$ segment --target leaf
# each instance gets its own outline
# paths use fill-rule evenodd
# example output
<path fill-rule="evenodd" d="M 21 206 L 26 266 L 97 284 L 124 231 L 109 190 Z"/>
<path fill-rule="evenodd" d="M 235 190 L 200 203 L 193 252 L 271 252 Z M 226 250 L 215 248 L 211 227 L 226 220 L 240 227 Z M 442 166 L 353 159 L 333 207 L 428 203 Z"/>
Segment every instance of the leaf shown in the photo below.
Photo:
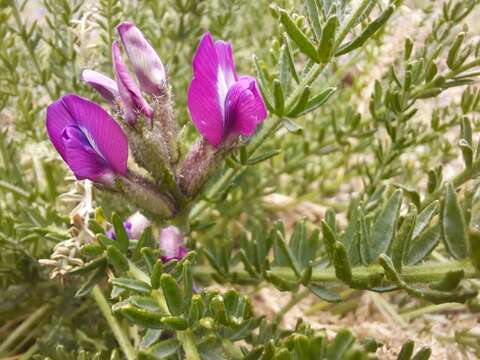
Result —
<path fill-rule="evenodd" d="M 425 347 L 420 350 L 413 356 L 411 360 L 428 360 L 430 357 L 432 352 L 430 348 Z"/>
<path fill-rule="evenodd" d="M 183 275 L 182 273 L 183 281 L 183 285 L 185 294 L 184 297 L 185 306 L 189 306 L 192 298 L 193 292 L 193 277 L 192 272 L 191 263 L 188 259 L 183 262 Z"/>
<path fill-rule="evenodd" d="M 443 279 L 440 281 L 436 283 L 431 284 L 431 288 L 435 290 L 444 291 L 452 291 L 458 288 L 459 285 L 462 279 L 464 278 L 465 274 L 464 270 L 458 270 L 456 271 L 451 271 L 447 272 Z"/>
<path fill-rule="evenodd" d="M 295 66 L 294 56 L 292 48 L 290 42 L 286 33 L 283 34 L 284 43 L 286 47 L 286 52 L 288 56 L 287 61 L 288 59 L 288 63 L 290 70 L 291 74 L 296 82 L 299 83 L 299 79 Z"/>
<path fill-rule="evenodd" d="M 302 127 L 295 122 L 287 118 L 283 118 L 282 122 L 284 126 L 288 131 L 297 135 L 302 134 L 303 134 L 304 130 L 303 127 Z"/>
<path fill-rule="evenodd" d="M 140 325 L 146 328 L 157 329 L 164 329 L 165 326 L 162 320 L 163 316 L 160 312 L 153 312 L 138 308 L 131 304 L 126 305 L 116 309 L 116 313 L 120 313 L 126 318 L 135 324 Z"/>
<path fill-rule="evenodd" d="M 391 250 L 392 260 L 396 269 L 401 273 L 402 266 L 404 262 L 404 258 L 409 248 L 409 246 L 412 236 L 413 228 L 414 228 L 417 215 L 416 207 L 412 206 L 410 210 L 403 221 L 399 229 L 396 233 L 393 241 Z"/>
<path fill-rule="evenodd" d="M 480 271 L 480 232 L 477 230 L 471 230 L 470 233 L 470 240 L 471 256 L 470 254 L 472 264 L 476 269 Z"/>
<path fill-rule="evenodd" d="M 172 315 L 182 315 L 184 307 L 183 295 L 176 281 L 172 275 L 164 273 L 161 277 L 161 285 L 164 296 L 168 307 Z"/>
<path fill-rule="evenodd" d="M 68 274 L 73 275 L 80 275 L 88 273 L 96 268 L 105 266 L 107 262 L 105 257 L 103 256 L 89 262 L 84 265 L 80 267 L 75 268 L 72 270 L 68 272 Z"/>
<path fill-rule="evenodd" d="M 181 345 L 176 338 L 169 338 L 171 339 L 164 340 L 152 346 L 147 349 L 140 352 L 139 357 L 140 360 L 158 360 L 165 359 L 169 357 L 174 355 L 181 347 Z"/>
<path fill-rule="evenodd" d="M 337 241 L 335 244 L 334 253 L 334 264 L 336 277 L 348 284 L 350 284 L 352 277 L 352 271 L 350 263 L 348 257 L 347 251 L 345 247 L 341 242 Z"/>
<path fill-rule="evenodd" d="M 278 116 L 282 116 L 283 115 L 285 110 L 284 105 L 285 104 L 284 93 L 282 86 L 279 80 L 275 79 L 273 82 L 274 88 L 274 94 L 275 112 Z"/>
<path fill-rule="evenodd" d="M 289 56 L 287 47 L 284 43 L 281 48 L 281 52 L 279 62 L 279 78 L 282 89 L 284 94 L 288 93 L 291 76 L 289 60 Z"/>
<path fill-rule="evenodd" d="M 289 245 L 292 254 L 299 266 L 299 269 L 302 270 L 307 266 L 309 258 L 308 257 L 308 246 L 307 231 L 305 221 L 300 221 L 295 224 L 294 230 L 290 238 Z"/>
<path fill-rule="evenodd" d="M 253 158 L 248 159 L 245 164 L 251 166 L 267 160 L 279 154 L 281 151 L 280 149 L 277 149 L 273 150 L 267 151 Z"/>
<path fill-rule="evenodd" d="M 322 33 L 322 27 L 321 29 L 319 10 L 318 8 L 315 0 L 305 0 L 305 6 L 307 10 L 308 18 L 314 34 L 318 42 L 318 40 L 320 40 Z"/>
<path fill-rule="evenodd" d="M 329 257 L 331 263 L 333 263 L 334 255 L 334 250 L 336 241 L 337 241 L 335 233 L 327 223 L 326 221 L 322 220 L 321 223 L 323 235 L 323 238 L 328 257 Z"/>
<path fill-rule="evenodd" d="M 312 98 L 308 102 L 304 110 L 299 113 L 297 117 L 299 117 L 304 115 L 316 109 L 322 105 L 335 93 L 336 89 L 335 87 L 330 87 L 325 89 L 318 94 Z"/>
<path fill-rule="evenodd" d="M 408 342 L 404 343 L 397 358 L 397 360 L 410 360 L 414 350 L 414 342 L 412 341 L 406 341 Z"/>
<path fill-rule="evenodd" d="M 112 284 L 125 289 L 136 292 L 144 294 L 150 294 L 151 290 L 150 286 L 146 283 L 142 281 L 134 279 L 126 278 L 115 278 L 111 280 Z"/>
<path fill-rule="evenodd" d="M 448 252 L 455 258 L 459 259 L 467 257 L 469 252 L 467 227 L 462 208 L 459 202 L 454 188 L 452 184 L 448 183 L 446 187 L 445 198 L 442 206 L 441 217 L 442 238 Z"/>
<path fill-rule="evenodd" d="M 447 64 L 449 68 L 454 70 L 458 67 L 456 66 L 457 62 L 457 56 L 461 46 L 465 38 L 465 32 L 460 32 L 456 37 L 452 44 L 452 45 L 449 50 L 447 57 Z"/>
<path fill-rule="evenodd" d="M 413 242 L 406 258 L 405 263 L 409 265 L 414 265 L 418 263 L 431 253 L 432 250 L 437 246 L 440 241 L 441 237 L 441 230 L 439 224 L 435 224 L 426 230 Z"/>
<path fill-rule="evenodd" d="M 117 247 L 112 246 L 108 246 L 106 253 L 107 255 L 108 262 L 114 267 L 116 271 L 120 273 L 123 272 L 128 271 L 129 267 L 128 259 L 123 255 Z"/>
<path fill-rule="evenodd" d="M 336 292 L 326 288 L 318 284 L 314 283 L 310 283 L 307 288 L 314 294 L 321 299 L 330 302 L 338 302 L 342 301 L 342 299 L 340 295 Z"/>
<path fill-rule="evenodd" d="M 254 66 L 257 74 L 257 79 L 259 87 L 266 105 L 269 110 L 270 111 L 274 111 L 274 105 L 273 107 L 274 101 L 273 96 L 268 87 L 267 77 L 264 72 L 260 65 L 256 56 L 254 54 L 253 59 Z"/>
<path fill-rule="evenodd" d="M 277 253 L 284 262 L 291 268 L 292 268 L 295 273 L 298 277 L 301 277 L 301 270 L 298 264 L 296 259 L 290 249 L 287 245 L 282 235 L 278 230 L 275 239 Z"/>
<path fill-rule="evenodd" d="M 157 301 L 151 297 L 143 296 L 132 296 L 128 299 L 131 304 L 132 304 L 141 309 L 154 312 L 162 312 L 162 310 L 159 305 Z"/>
<path fill-rule="evenodd" d="M 345 354 L 353 345 L 355 340 L 353 336 L 350 331 L 346 329 L 343 329 L 338 332 L 333 341 L 331 345 L 328 346 L 326 355 L 326 359 L 331 360 L 338 360 L 342 359 Z"/>
<path fill-rule="evenodd" d="M 159 259 L 158 259 L 153 267 L 151 275 L 151 280 L 150 280 L 152 288 L 157 290 L 160 286 L 160 279 L 164 269 L 163 268 L 163 262 Z"/>
<path fill-rule="evenodd" d="M 115 237 L 118 244 L 119 249 L 123 252 L 127 252 L 128 251 L 129 243 L 129 239 L 123 223 L 120 217 L 115 213 L 113 213 L 111 219 L 114 227 Z"/>
<path fill-rule="evenodd" d="M 109 238 L 102 233 L 101 234 L 97 234 L 97 239 L 99 242 L 105 249 L 109 247 L 107 246 L 113 246 L 119 248 L 119 246 L 118 242 Z"/>
<path fill-rule="evenodd" d="M 297 101 L 293 106 L 291 110 L 287 109 L 288 112 L 286 116 L 294 118 L 296 117 L 303 111 L 304 111 L 307 105 L 309 99 L 311 87 L 309 86 L 305 86 L 302 91 Z"/>
<path fill-rule="evenodd" d="M 396 229 L 403 193 L 402 189 L 397 189 L 392 195 L 378 216 L 373 227 L 372 242 L 370 245 L 370 255 L 375 262 L 382 253 L 386 253 L 390 246 Z"/>
<path fill-rule="evenodd" d="M 435 199 L 435 201 L 431 203 L 421 211 L 417 217 L 415 225 L 413 230 L 412 237 L 413 239 L 417 238 L 430 223 L 433 217 L 436 213 L 438 209 L 439 205 L 439 201 Z"/>
<path fill-rule="evenodd" d="M 329 17 L 325 25 L 322 30 L 322 32 L 319 49 L 320 63 L 327 63 L 330 59 L 332 57 L 335 45 L 335 34 L 337 29 L 339 25 L 339 18 L 335 15 L 330 17 Z"/>
<path fill-rule="evenodd" d="M 385 9 L 379 17 L 367 25 L 367 26 L 358 37 L 351 41 L 343 45 L 336 51 L 335 56 L 339 56 L 350 52 L 360 47 L 377 31 L 382 27 L 393 13 L 395 9 L 395 5 L 390 5 Z"/>
<path fill-rule="evenodd" d="M 296 44 L 302 53 L 306 55 L 315 62 L 319 62 L 319 56 L 314 44 L 312 42 L 303 32 L 296 24 L 287 12 L 283 9 L 279 9 L 280 19 L 290 37 Z"/>
<path fill-rule="evenodd" d="M 85 283 L 79 288 L 75 294 L 75 297 L 82 297 L 90 293 L 90 292 L 96 284 L 104 278 L 104 270 L 102 267 L 98 268 L 93 272 L 91 274 Z"/>

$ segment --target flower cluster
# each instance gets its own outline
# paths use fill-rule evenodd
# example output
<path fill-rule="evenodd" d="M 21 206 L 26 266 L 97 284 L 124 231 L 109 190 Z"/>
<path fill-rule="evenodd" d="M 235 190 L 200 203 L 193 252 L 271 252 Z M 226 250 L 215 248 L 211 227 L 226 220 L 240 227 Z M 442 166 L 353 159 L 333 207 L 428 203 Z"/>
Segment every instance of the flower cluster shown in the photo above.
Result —
<path fill-rule="evenodd" d="M 214 40 L 209 32 L 203 36 L 193 58 L 193 78 L 188 90 L 188 108 L 194 125 L 202 136 L 180 163 L 177 140 L 178 126 L 173 114 L 171 92 L 164 65 L 153 47 L 133 23 L 125 22 L 116 27 L 121 41 L 115 40 L 112 45 L 112 60 L 115 80 L 93 70 L 84 70 L 80 77 L 98 92 L 114 109 L 115 119 L 98 104 L 74 94 L 65 95 L 47 108 L 46 128 L 52 143 L 78 179 L 89 179 L 106 189 L 123 194 L 146 213 L 161 218 L 172 218 L 181 210 L 182 204 L 196 196 L 223 158 L 234 148 L 239 136 L 253 136 L 257 127 L 267 116 L 266 108 L 255 79 L 249 76 L 238 76 L 235 68 L 231 43 Z M 145 169 L 150 176 L 139 175 L 134 168 L 128 166 L 129 147 L 136 164 Z M 122 48 L 128 59 L 133 76 L 122 56 Z"/>
<path fill-rule="evenodd" d="M 158 245 L 162 253 L 161 260 L 166 263 L 173 259 L 180 260 L 186 256 L 188 252 L 188 250 L 184 243 L 184 239 L 183 235 L 177 227 L 173 226 L 167 226 L 162 229 L 159 236 Z M 136 239 L 138 240 L 147 227 L 152 223 L 144 216 L 140 212 L 136 212 L 129 217 L 123 222 L 123 226 L 127 234 L 129 239 Z M 116 240 L 116 235 L 113 228 L 107 232 L 107 237 L 113 240 Z"/>

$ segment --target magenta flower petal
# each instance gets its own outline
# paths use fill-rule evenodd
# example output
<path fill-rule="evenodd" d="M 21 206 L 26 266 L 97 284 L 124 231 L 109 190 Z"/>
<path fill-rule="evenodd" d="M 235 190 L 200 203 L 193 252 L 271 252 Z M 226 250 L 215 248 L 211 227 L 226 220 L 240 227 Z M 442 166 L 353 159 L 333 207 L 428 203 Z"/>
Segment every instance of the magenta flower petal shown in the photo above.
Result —
<path fill-rule="evenodd" d="M 267 114 L 265 105 L 257 86 L 256 81 L 253 77 L 245 76 L 239 78 L 236 72 L 231 44 L 223 41 L 215 42 L 210 34 L 206 33 L 202 38 L 192 61 L 194 75 L 188 91 L 188 105 L 193 122 L 200 133 L 211 145 L 218 146 L 231 134 L 250 136 L 255 133 L 256 126 L 266 118 Z"/>
<path fill-rule="evenodd" d="M 90 179 L 94 181 L 101 181 L 106 179 L 104 178 L 112 177 L 112 172 L 107 163 L 91 146 L 85 135 L 78 126 L 73 126 L 71 125 L 66 127 L 62 133 L 62 139 L 65 151 L 65 160 L 75 175 L 77 179 L 81 180 L 86 179 Z"/>
<path fill-rule="evenodd" d="M 166 75 L 163 63 L 152 46 L 146 39 L 138 28 L 132 22 L 122 22 L 117 29 L 131 65 L 139 81 L 141 89 L 145 92 L 152 95 L 161 95 L 164 90 Z"/>
<path fill-rule="evenodd" d="M 255 132 L 256 126 L 264 120 L 267 114 L 265 106 L 256 85 L 256 81 L 253 77 L 243 76 L 229 90 L 225 101 L 226 115 L 225 125 L 226 131 L 246 136 L 252 136 Z"/>
<path fill-rule="evenodd" d="M 97 181 L 109 173 L 117 173 L 124 176 L 127 170 L 128 150 L 128 143 L 127 138 L 117 123 L 99 105 L 73 94 L 62 97 L 47 108 L 46 128 L 51 141 L 61 156 L 80 180 L 86 178 Z"/>
<path fill-rule="evenodd" d="M 113 104 L 118 96 L 118 90 L 117 83 L 112 79 L 98 72 L 91 70 L 86 69 L 82 71 L 81 75 L 81 79 L 91 86 L 93 88 L 107 101 Z"/>
<path fill-rule="evenodd" d="M 121 54 L 119 45 L 117 41 L 114 41 L 112 47 L 112 51 L 114 70 L 116 76 L 119 94 L 123 104 L 127 121 L 132 124 L 136 122 L 139 112 L 143 113 L 147 118 L 151 119 L 153 115 L 153 110 L 143 97 L 137 85 L 131 76 L 126 65 L 123 61 Z"/>
<path fill-rule="evenodd" d="M 217 146 L 223 141 L 223 102 L 228 90 L 227 85 L 221 78 L 218 82 L 219 64 L 217 54 L 212 36 L 208 33 L 203 36 L 194 55 L 192 63 L 194 76 L 188 90 L 188 107 L 194 124 L 203 137 L 212 145 Z"/>

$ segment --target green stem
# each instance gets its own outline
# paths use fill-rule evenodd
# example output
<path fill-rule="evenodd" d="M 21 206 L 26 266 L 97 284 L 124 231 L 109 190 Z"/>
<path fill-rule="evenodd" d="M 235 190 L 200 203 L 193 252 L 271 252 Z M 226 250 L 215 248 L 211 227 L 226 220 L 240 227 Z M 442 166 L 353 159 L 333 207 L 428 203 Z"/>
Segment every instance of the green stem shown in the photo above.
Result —
<path fill-rule="evenodd" d="M 276 323 L 280 323 L 285 315 L 287 314 L 289 310 L 290 310 L 303 299 L 310 293 L 310 289 L 306 288 L 301 291 L 296 293 L 297 294 L 292 294 L 292 296 L 289 302 L 280 309 L 275 316 L 273 321 Z"/>
<path fill-rule="evenodd" d="M 38 344 L 37 342 L 33 345 L 25 352 L 19 357 L 19 360 L 27 360 L 29 359 L 37 352 L 38 348 Z"/>
<path fill-rule="evenodd" d="M 381 294 L 376 293 L 372 291 L 369 295 L 375 305 L 385 318 L 389 319 L 393 323 L 398 325 L 402 328 L 407 328 L 408 324 L 398 313 L 393 307 L 393 306 L 384 299 Z"/>
<path fill-rule="evenodd" d="M 36 310 L 25 319 L 0 345 L 0 354 L 6 353 L 8 348 L 15 343 L 15 341 L 21 338 L 21 336 L 31 329 L 32 326 L 37 324 L 37 322 L 51 309 L 51 304 L 48 303 L 43 305 Z"/>
<path fill-rule="evenodd" d="M 432 305 L 426 306 L 421 308 L 406 312 L 401 314 L 401 317 L 408 319 L 431 313 L 443 311 L 454 311 L 461 310 L 465 309 L 465 305 L 457 303 L 443 303 L 445 304 Z"/>
<path fill-rule="evenodd" d="M 404 266 L 402 269 L 402 279 L 408 283 L 417 283 L 437 281 L 442 280 L 447 272 L 462 270 L 465 272 L 465 278 L 476 278 L 480 277 L 480 272 L 473 267 L 469 260 L 452 260 L 444 263 L 433 263 L 410 266 Z M 352 282 L 365 282 L 373 276 L 384 275 L 384 270 L 378 263 L 367 267 L 357 267 L 352 269 Z M 324 282 L 340 282 L 336 276 L 333 268 L 315 269 L 312 274 L 311 281 Z M 273 274 L 287 280 L 295 281 L 299 279 L 290 267 L 272 267 L 269 271 Z M 199 266 L 195 268 L 195 274 L 199 276 L 207 276 L 216 273 L 212 268 Z M 231 276 L 239 280 L 246 279 L 250 279 L 250 275 L 245 270 L 236 270 L 232 269 Z"/>
<path fill-rule="evenodd" d="M 44 82 L 44 78 L 43 73 L 40 67 L 36 54 L 34 50 L 29 42 L 29 40 L 26 36 L 27 32 L 24 24 L 21 17 L 16 0 L 10 0 L 11 7 L 12 9 L 12 13 L 15 19 L 21 39 L 25 46 L 29 54 L 35 68 L 39 75 L 44 87 L 50 98 L 50 99 L 54 99 L 54 95 L 50 88 L 46 82 Z"/>
<path fill-rule="evenodd" d="M 186 360 L 199 360 L 201 359 L 195 344 L 192 331 L 188 329 L 184 331 L 177 331 L 176 334 L 178 340 L 182 345 L 185 352 Z M 129 271 L 131 275 L 137 279 L 145 282 L 150 283 L 150 278 L 140 269 L 136 266 L 133 262 L 129 261 Z M 151 294 L 156 300 L 163 312 L 170 314 L 165 298 L 160 288 L 156 290 L 152 290 Z"/>
<path fill-rule="evenodd" d="M 137 359 L 136 353 L 128 337 L 124 332 L 120 325 L 112 314 L 110 306 L 107 301 L 99 287 L 95 286 L 91 293 L 92 296 L 106 320 L 112 331 L 120 347 L 128 360 L 133 360 Z"/>

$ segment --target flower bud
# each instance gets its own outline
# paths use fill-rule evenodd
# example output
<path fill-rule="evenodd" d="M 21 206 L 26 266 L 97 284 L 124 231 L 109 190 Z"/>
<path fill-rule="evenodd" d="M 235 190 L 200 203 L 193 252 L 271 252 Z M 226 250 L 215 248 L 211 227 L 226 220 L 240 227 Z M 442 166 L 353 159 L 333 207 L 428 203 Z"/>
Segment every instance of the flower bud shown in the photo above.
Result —
<path fill-rule="evenodd" d="M 117 81 L 118 89 L 120 98 L 121 98 L 127 122 L 133 125 L 136 123 L 139 113 L 143 113 L 147 118 L 151 119 L 153 115 L 153 110 L 143 97 L 137 85 L 131 76 L 125 63 L 122 58 L 119 45 L 117 41 L 114 41 L 112 46 L 113 66 Z"/>
<path fill-rule="evenodd" d="M 143 215 L 137 211 L 129 217 L 122 223 L 127 233 L 129 239 L 139 239 L 142 234 L 147 227 L 150 226 L 150 221 Z M 111 230 L 107 231 L 106 235 L 111 239 L 115 240 L 116 238 L 115 232 L 112 228 Z"/>
<path fill-rule="evenodd" d="M 162 62 L 156 52 L 137 27 L 132 22 L 122 22 L 117 29 L 131 65 L 139 81 L 141 90 L 149 94 L 158 96 L 164 93 L 166 81 L 166 73 Z"/>
<path fill-rule="evenodd" d="M 184 246 L 184 239 L 182 234 L 178 228 L 174 226 L 168 226 L 161 230 L 159 245 L 161 250 L 163 254 L 160 260 L 165 263 L 173 259 L 179 260 L 186 256 L 189 250 Z"/>
<path fill-rule="evenodd" d="M 112 79 L 98 72 L 91 70 L 86 69 L 82 71 L 81 75 L 81 79 L 97 91 L 104 99 L 110 103 L 115 103 L 116 98 L 119 96 L 118 91 L 117 83 Z"/>

